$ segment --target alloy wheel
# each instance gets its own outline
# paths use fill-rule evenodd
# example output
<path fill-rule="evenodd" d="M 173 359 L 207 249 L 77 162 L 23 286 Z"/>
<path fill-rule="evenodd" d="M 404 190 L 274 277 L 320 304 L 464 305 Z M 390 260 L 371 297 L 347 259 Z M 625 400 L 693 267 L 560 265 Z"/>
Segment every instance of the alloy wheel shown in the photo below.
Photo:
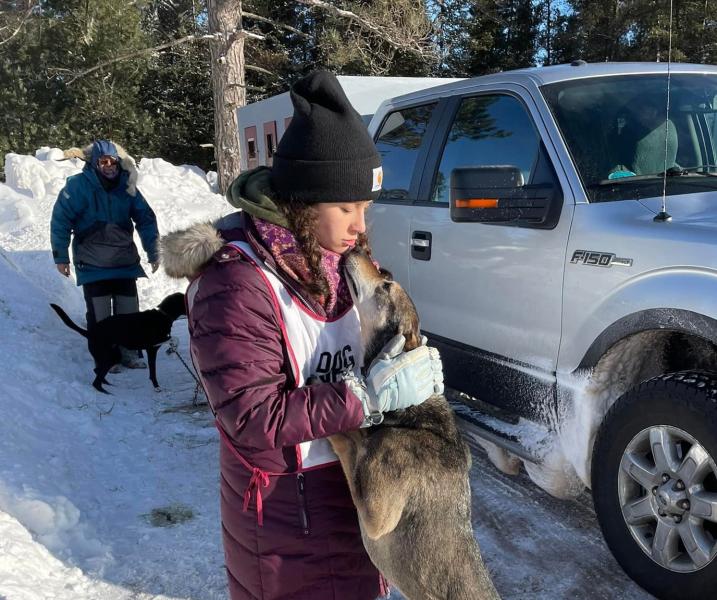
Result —
<path fill-rule="evenodd" d="M 685 431 L 672 426 L 660 425 L 644 429 L 635 435 L 623 453 L 618 478 L 618 494 L 623 516 L 630 532 L 641 548 L 650 558 L 664 568 L 681 573 L 695 572 L 707 566 L 717 555 L 717 466 L 713 458 L 698 441 Z"/>

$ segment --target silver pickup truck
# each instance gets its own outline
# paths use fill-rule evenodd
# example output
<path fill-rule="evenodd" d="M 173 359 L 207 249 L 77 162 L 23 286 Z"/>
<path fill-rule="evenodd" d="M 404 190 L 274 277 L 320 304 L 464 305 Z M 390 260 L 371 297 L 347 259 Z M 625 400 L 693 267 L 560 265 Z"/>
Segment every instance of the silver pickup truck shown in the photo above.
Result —
<path fill-rule="evenodd" d="M 514 473 L 522 464 L 536 483 L 556 496 L 571 497 L 591 487 L 598 519 L 608 545 L 627 574 L 659 599 L 711 598 L 717 588 L 717 216 L 717 66 L 633 63 L 591 65 L 578 61 L 570 65 L 514 71 L 462 81 L 384 101 L 368 126 L 383 157 L 384 189 L 368 220 L 375 257 L 406 287 L 417 306 L 423 331 L 442 354 L 446 379 L 456 411 L 499 468 Z"/>

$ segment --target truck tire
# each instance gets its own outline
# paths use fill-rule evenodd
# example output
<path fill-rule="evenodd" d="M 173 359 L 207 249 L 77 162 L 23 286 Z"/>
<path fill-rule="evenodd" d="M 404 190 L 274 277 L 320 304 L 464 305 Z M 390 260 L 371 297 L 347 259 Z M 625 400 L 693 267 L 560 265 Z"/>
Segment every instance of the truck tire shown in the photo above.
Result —
<path fill-rule="evenodd" d="M 592 458 L 592 493 L 598 520 L 609 548 L 626 573 L 642 587 L 661 600 L 694 600 L 712 597 L 717 589 L 717 389 L 717 375 L 705 372 L 680 372 L 659 376 L 641 384 L 624 394 L 609 410 L 598 433 Z"/>

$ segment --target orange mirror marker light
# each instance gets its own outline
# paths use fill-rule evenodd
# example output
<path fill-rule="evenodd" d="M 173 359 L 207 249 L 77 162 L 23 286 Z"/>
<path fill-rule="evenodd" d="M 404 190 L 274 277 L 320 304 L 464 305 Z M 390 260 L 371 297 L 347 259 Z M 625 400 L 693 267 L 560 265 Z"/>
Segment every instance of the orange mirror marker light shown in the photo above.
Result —
<path fill-rule="evenodd" d="M 456 199 L 455 204 L 457 208 L 471 208 L 475 209 L 496 208 L 498 207 L 498 198 L 474 198 L 472 199 Z"/>

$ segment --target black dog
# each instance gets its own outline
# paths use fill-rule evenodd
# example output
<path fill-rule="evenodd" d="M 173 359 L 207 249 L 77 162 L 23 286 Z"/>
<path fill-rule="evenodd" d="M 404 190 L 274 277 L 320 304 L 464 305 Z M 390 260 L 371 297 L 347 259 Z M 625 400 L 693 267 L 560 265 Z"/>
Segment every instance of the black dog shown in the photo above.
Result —
<path fill-rule="evenodd" d="M 114 315 L 102 320 L 89 330 L 82 329 L 72 321 L 62 308 L 55 304 L 50 304 L 66 325 L 87 338 L 89 351 L 95 362 L 95 378 L 92 384 L 99 392 L 108 393 L 102 387 L 102 383 L 109 383 L 104 379 L 111 367 L 119 361 L 120 356 L 119 345 L 131 350 L 143 350 L 147 352 L 150 379 L 155 387 L 159 387 L 156 377 L 156 357 L 160 345 L 169 339 L 173 322 L 180 316 L 186 314 L 184 294 L 176 293 L 168 296 L 155 309 L 128 314 Z"/>

